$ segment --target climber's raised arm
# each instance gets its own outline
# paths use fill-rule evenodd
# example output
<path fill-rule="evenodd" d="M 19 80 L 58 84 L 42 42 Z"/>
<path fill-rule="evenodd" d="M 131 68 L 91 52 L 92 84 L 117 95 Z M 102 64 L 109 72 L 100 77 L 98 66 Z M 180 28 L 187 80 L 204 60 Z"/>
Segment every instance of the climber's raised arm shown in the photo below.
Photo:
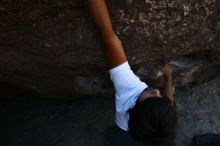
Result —
<path fill-rule="evenodd" d="M 112 26 L 111 20 L 109 14 L 106 4 L 105 0 L 85 0 L 85 4 L 86 4 L 89 10 L 91 16 L 100 34 L 104 44 L 104 52 L 107 63 L 107 64 L 110 69 L 115 67 L 123 63 L 127 60 L 126 57 L 123 47 L 120 40 L 114 32 Z"/>

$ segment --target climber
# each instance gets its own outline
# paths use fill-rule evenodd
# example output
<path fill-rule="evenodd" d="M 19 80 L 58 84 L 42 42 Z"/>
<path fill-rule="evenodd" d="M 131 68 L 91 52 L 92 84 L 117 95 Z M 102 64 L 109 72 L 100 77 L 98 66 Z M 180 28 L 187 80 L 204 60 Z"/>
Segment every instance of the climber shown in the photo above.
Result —
<path fill-rule="evenodd" d="M 150 87 L 145 83 L 140 80 L 133 72 L 130 67 L 128 62 L 121 42 L 117 35 L 114 32 L 105 0 L 85 0 L 85 3 L 101 37 L 104 45 L 104 52 L 107 64 L 109 68 L 109 73 L 115 89 L 115 103 L 116 107 L 115 120 L 117 127 L 116 131 L 109 135 L 107 142 L 108 146 L 114 145 L 115 146 L 120 146 L 127 145 L 125 146 L 143 144 L 149 146 L 169 146 L 174 144 L 176 124 L 177 119 L 176 118 L 175 106 L 173 105 L 174 100 L 172 88 L 172 81 L 171 70 L 168 64 L 164 65 L 159 68 L 164 74 L 165 80 L 163 91 Z M 114 135 L 118 135 L 119 132 L 129 135 L 128 138 L 122 139 L 126 136 L 120 136 L 114 137 Z M 121 139 L 117 138 L 121 137 Z"/>

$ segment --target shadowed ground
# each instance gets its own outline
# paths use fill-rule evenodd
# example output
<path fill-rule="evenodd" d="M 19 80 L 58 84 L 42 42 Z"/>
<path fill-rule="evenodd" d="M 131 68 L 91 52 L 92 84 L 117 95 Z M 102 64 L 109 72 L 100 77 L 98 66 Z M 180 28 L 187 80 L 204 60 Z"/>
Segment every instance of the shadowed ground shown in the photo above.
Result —
<path fill-rule="evenodd" d="M 0 102 L 0 118 L 1 140 L 0 145 L 5 146 L 45 146 L 51 146 L 49 145 L 58 146 L 104 146 L 104 138 L 106 130 L 114 124 L 114 98 L 106 98 L 94 97 L 82 98 L 84 100 L 70 101 L 39 99 L 24 97 L 14 99 L 8 99 Z M 220 76 L 210 82 L 176 89 L 176 97 L 179 121 L 176 141 L 179 146 L 191 146 L 192 137 L 195 135 L 207 133 L 220 133 L 220 114 L 219 110 L 220 104 L 220 93 L 219 89 L 220 85 Z"/>

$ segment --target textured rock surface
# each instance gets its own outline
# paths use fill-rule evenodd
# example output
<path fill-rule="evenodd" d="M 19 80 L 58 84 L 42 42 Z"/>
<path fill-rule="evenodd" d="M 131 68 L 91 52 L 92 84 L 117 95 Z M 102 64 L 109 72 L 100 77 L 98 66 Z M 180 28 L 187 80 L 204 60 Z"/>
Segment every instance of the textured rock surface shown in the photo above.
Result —
<path fill-rule="evenodd" d="M 113 89 L 107 75 L 107 70 L 103 56 L 101 42 L 89 18 L 82 1 L 67 0 L 63 1 L 59 0 L 54 1 L 50 0 L 46 1 L 40 0 L 2 0 L 0 3 L 0 78 L 1 92 L 5 96 L 14 96 L 22 94 L 41 95 L 47 97 L 69 97 L 77 93 L 90 95 L 113 94 Z M 151 64 L 156 64 L 162 60 L 174 62 L 189 55 L 202 56 L 209 58 L 205 61 L 206 66 L 198 66 L 189 62 L 185 70 L 181 67 L 176 72 L 176 84 L 180 85 L 194 81 L 199 82 L 198 76 L 203 76 L 207 79 L 219 73 L 220 25 L 220 3 L 216 0 L 193 0 L 189 1 L 177 0 L 162 0 L 158 1 L 154 0 L 107 0 L 115 31 L 119 36 L 123 43 L 129 60 L 132 67 L 137 71 L 141 72 L 142 68 Z M 190 76 L 187 67 L 196 74 Z M 208 76 L 207 69 L 213 71 Z M 184 77 L 183 81 L 178 81 Z M 194 70 L 196 66 L 198 70 Z"/>

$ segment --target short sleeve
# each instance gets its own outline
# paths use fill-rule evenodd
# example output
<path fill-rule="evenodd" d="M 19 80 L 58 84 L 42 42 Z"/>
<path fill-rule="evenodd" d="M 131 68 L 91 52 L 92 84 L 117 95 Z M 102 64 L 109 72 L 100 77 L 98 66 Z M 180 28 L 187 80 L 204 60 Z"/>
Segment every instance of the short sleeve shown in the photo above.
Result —
<path fill-rule="evenodd" d="M 109 71 L 111 80 L 112 80 L 115 90 L 116 94 L 115 92 L 116 117 L 116 124 L 121 128 L 127 131 L 128 129 L 128 122 L 129 116 L 127 112 L 127 111 L 135 105 L 137 99 L 143 90 L 148 87 L 148 86 L 137 77 L 131 69 L 127 61 L 126 62 L 114 68 Z"/>

